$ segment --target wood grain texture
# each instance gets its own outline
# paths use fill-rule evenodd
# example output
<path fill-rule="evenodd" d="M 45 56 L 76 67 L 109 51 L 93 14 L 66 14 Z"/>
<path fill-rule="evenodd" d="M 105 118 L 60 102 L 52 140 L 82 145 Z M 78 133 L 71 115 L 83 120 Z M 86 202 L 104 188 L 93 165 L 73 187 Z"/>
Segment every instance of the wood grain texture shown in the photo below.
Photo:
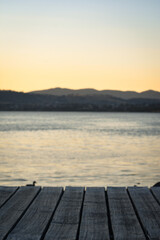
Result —
<path fill-rule="evenodd" d="M 146 239 L 142 229 L 136 215 L 126 190 L 124 187 L 108 187 L 107 190 L 108 199 L 111 222 L 113 232 L 114 240 L 142 240 Z"/>
<path fill-rule="evenodd" d="M 109 240 L 109 235 L 108 222 L 107 211 L 105 194 L 105 190 L 102 186 L 97 188 L 95 187 L 91 187 L 86 189 L 85 197 L 83 207 L 82 218 L 80 228 L 80 233 L 79 240 Z"/>
<path fill-rule="evenodd" d="M 143 228 L 148 238 L 149 239 L 160 240 L 160 206 L 154 198 L 150 191 L 147 187 L 129 187 L 128 190 L 139 217 L 143 226 Z"/>
<path fill-rule="evenodd" d="M 35 200 L 28 209 L 22 218 L 10 234 L 8 235 L 7 240 L 40 240 L 46 228 L 58 202 L 62 193 L 62 188 L 46 187 L 42 189 L 42 190 L 39 194 Z"/>
<path fill-rule="evenodd" d="M 0 186 L 0 207 L 13 195 L 18 188 L 16 187 L 10 187 Z"/>
<path fill-rule="evenodd" d="M 22 188 L 18 189 L 16 193 L 1 207 L 0 212 L 0 240 L 3 240 L 4 238 L 10 231 L 15 225 L 29 205 L 36 195 L 40 189 L 40 187 L 20 187 Z"/>
<path fill-rule="evenodd" d="M 80 187 L 67 187 L 63 195 L 54 215 L 48 230 L 44 239 L 47 240 L 72 240 L 76 240 L 77 233 L 80 219 L 80 215 L 83 198 L 84 192 L 84 188 Z"/>
<path fill-rule="evenodd" d="M 152 187 L 151 190 L 154 196 L 160 205 L 160 187 Z"/>

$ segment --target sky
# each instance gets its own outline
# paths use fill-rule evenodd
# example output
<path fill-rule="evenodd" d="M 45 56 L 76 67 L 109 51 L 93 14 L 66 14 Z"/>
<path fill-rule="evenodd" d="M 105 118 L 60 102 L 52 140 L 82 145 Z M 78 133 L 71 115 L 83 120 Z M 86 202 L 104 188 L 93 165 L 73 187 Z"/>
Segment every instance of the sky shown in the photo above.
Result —
<path fill-rule="evenodd" d="M 82 88 L 93 88 L 101 90 L 104 89 L 144 91 L 150 89 L 160 91 L 160 0 L 57 0 L 0 0 L 0 89 L 20 91 L 28 92 L 28 91 L 45 89 L 57 87 L 77 89 Z"/>

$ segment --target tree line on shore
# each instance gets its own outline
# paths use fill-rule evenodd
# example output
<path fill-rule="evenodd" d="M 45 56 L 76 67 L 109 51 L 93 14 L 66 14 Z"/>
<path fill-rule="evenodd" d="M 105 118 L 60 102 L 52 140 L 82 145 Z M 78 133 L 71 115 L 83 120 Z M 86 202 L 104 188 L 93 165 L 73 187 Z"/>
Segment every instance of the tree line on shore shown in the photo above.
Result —
<path fill-rule="evenodd" d="M 37 94 L 9 91 L 0 91 L 0 111 L 93 111 L 116 112 L 160 112 L 160 99 L 133 98 L 129 99 L 124 99 L 115 97 L 108 95 L 88 95 L 78 96 L 70 94 L 71 95 L 64 95 L 60 96 L 52 95 L 47 95 Z"/>

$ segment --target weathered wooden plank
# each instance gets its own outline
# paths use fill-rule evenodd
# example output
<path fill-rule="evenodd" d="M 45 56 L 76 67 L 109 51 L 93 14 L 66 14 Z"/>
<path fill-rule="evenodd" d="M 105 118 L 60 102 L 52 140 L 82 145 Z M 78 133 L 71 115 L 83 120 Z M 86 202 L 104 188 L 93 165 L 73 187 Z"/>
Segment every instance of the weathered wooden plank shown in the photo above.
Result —
<path fill-rule="evenodd" d="M 17 187 L 10 187 L 4 186 L 0 186 L 0 207 L 14 194 L 17 189 Z"/>
<path fill-rule="evenodd" d="M 160 205 L 160 187 L 152 187 L 151 190 L 153 194 Z"/>
<path fill-rule="evenodd" d="M 83 199 L 84 192 L 84 188 L 80 187 L 67 187 L 63 195 L 56 211 L 50 225 L 48 230 L 44 239 L 47 240 L 62 240 L 60 239 L 67 240 L 75 240 L 77 235 L 78 228 L 80 219 L 80 215 Z"/>
<path fill-rule="evenodd" d="M 89 187 L 91 188 L 87 188 L 84 201 L 83 207 L 82 218 L 80 227 L 80 231 L 79 240 L 110 240 L 109 235 L 108 222 L 107 211 L 105 193 L 105 189 L 102 187 L 97 188 L 95 187 Z"/>
<path fill-rule="evenodd" d="M 136 209 L 138 215 L 143 226 L 145 233 L 149 239 L 160 240 L 160 206 L 154 198 L 150 191 L 147 187 L 129 187 L 128 190 L 134 205 Z"/>
<path fill-rule="evenodd" d="M 144 235 L 143 231 L 137 218 L 131 202 L 127 193 L 126 189 L 123 187 L 108 187 L 107 190 L 108 199 L 111 222 L 113 232 L 114 240 L 142 240 L 146 239 Z"/>
<path fill-rule="evenodd" d="M 42 190 L 35 200 L 28 209 L 22 218 L 10 234 L 8 235 L 7 240 L 40 240 L 45 231 L 48 226 L 49 221 L 51 218 L 56 206 L 57 206 L 59 200 L 62 193 L 62 188 L 50 187 L 46 187 L 42 189 Z"/>
<path fill-rule="evenodd" d="M 3 240 L 4 238 L 10 231 L 15 225 L 29 205 L 36 195 L 40 189 L 40 187 L 20 187 L 22 188 L 18 189 L 16 193 L 1 207 L 0 212 L 0 240 Z"/>

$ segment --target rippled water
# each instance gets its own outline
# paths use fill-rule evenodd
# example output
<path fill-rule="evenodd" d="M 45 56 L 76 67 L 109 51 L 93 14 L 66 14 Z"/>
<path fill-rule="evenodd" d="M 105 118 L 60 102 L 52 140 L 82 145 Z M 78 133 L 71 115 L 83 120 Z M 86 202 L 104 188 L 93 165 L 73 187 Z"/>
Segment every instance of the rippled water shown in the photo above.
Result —
<path fill-rule="evenodd" d="M 41 185 L 54 186 L 64 186 L 68 185 L 77 186 L 105 186 L 109 185 L 116 186 L 124 186 L 137 184 L 150 186 L 160 180 L 160 114 L 148 113 L 93 113 L 71 112 L 0 112 L 0 185 L 25 185 L 35 180 Z"/>

